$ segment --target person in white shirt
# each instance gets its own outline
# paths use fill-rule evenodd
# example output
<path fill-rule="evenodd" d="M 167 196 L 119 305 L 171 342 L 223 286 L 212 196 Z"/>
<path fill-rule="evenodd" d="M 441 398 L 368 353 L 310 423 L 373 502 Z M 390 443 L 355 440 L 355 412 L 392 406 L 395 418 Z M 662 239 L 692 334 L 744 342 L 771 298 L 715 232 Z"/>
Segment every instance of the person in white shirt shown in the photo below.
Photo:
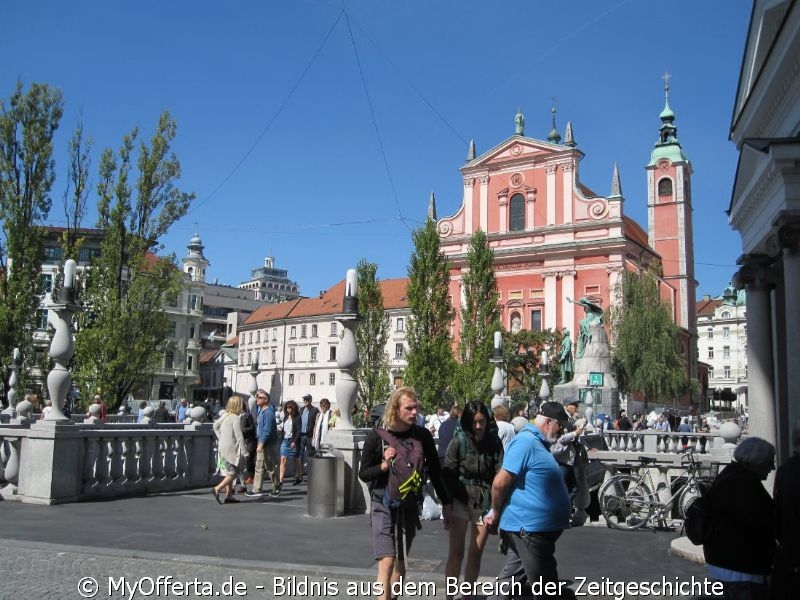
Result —
<path fill-rule="evenodd" d="M 312 438 L 312 442 L 313 446 L 318 453 L 321 449 L 321 446 L 326 440 L 332 415 L 330 401 L 326 398 L 320 399 L 320 410 L 316 417 L 313 429 Z"/>
<path fill-rule="evenodd" d="M 516 434 L 515 426 L 510 423 L 510 412 L 506 406 L 502 405 L 498 405 L 493 410 L 494 417 L 498 430 L 498 434 L 502 443 L 504 450 L 508 447 L 508 445 L 514 438 Z"/>
<path fill-rule="evenodd" d="M 48 419 L 50 414 L 52 413 L 52 402 L 49 398 L 45 402 L 45 406 L 42 411 L 42 419 Z"/>

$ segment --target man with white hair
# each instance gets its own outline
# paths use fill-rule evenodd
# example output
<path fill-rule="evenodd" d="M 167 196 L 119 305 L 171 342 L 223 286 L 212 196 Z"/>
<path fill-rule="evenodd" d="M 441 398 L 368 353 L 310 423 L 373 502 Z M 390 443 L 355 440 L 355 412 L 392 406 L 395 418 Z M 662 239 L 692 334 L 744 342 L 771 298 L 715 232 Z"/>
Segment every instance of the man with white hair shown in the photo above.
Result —
<path fill-rule="evenodd" d="M 533 424 L 524 426 L 511 442 L 505 453 L 502 468 L 494 479 L 492 487 L 492 508 L 483 521 L 491 530 L 498 527 L 508 549 L 506 563 L 497 579 L 496 594 L 492 598 L 502 599 L 521 595 L 523 585 L 530 592 L 530 585 L 548 585 L 548 590 L 558 586 L 557 563 L 555 557 L 555 543 L 565 528 L 570 527 L 571 505 L 561 469 L 548 448 L 556 442 L 562 427 L 569 421 L 562 404 L 555 402 L 544 402 Z"/>

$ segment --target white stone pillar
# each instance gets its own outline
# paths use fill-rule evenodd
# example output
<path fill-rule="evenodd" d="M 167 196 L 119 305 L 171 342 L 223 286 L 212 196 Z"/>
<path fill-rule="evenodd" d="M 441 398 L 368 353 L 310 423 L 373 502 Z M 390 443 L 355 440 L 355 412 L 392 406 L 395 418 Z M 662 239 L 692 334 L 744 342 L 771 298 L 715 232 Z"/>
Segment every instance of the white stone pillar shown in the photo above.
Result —
<path fill-rule="evenodd" d="M 556 177 L 557 165 L 554 164 L 545 166 L 546 176 L 546 206 L 545 225 L 555 225 L 556 203 Z"/>
<path fill-rule="evenodd" d="M 464 194 L 463 198 L 464 218 L 464 223 L 465 233 L 469 233 L 475 230 L 473 219 L 473 197 L 475 178 L 473 177 L 466 177 L 464 180 Z"/>
<path fill-rule="evenodd" d="M 569 331 L 574 341 L 576 334 L 574 312 L 574 308 L 569 299 L 575 299 L 575 283 L 576 271 L 572 270 L 561 272 L 562 287 L 561 292 L 561 324 L 562 328 L 566 327 Z"/>
<path fill-rule="evenodd" d="M 558 302 L 557 295 L 557 272 L 546 272 L 542 274 L 544 279 L 545 312 L 544 317 L 544 328 L 554 330 L 557 326 L 556 317 L 557 319 L 557 306 Z"/>
<path fill-rule="evenodd" d="M 484 232 L 488 232 L 488 190 L 489 176 L 486 175 L 479 178 L 480 188 L 480 227 Z"/>
<path fill-rule="evenodd" d="M 770 292 L 767 277 L 767 267 L 771 261 L 768 257 L 759 255 L 745 255 L 738 260 L 743 265 L 737 274 L 737 283 L 745 287 L 747 295 L 748 369 L 748 395 L 750 400 L 749 421 L 749 435 L 760 437 L 775 445 L 776 439 L 775 398 L 773 382 L 772 323 Z"/>
<path fill-rule="evenodd" d="M 571 161 L 562 165 L 563 169 L 563 192 L 562 196 L 563 204 L 563 221 L 565 224 L 572 223 L 573 219 L 573 207 L 574 185 L 574 165 Z"/>
<path fill-rule="evenodd" d="M 506 193 L 498 196 L 499 220 L 499 226 L 498 233 L 503 234 L 508 231 L 508 194 Z M 525 223 L 529 223 L 527 219 Z"/>
<path fill-rule="evenodd" d="M 786 417 L 781 425 L 778 437 L 780 448 L 790 456 L 792 444 L 791 436 L 794 424 L 800 417 L 800 404 L 797 400 L 797 395 L 800 388 L 800 313 L 798 309 L 800 305 L 800 229 L 790 226 L 782 226 L 779 231 L 779 240 L 783 249 L 783 260 L 784 300 L 786 324 L 785 330 L 786 342 L 786 390 L 788 390 L 786 406 Z"/>

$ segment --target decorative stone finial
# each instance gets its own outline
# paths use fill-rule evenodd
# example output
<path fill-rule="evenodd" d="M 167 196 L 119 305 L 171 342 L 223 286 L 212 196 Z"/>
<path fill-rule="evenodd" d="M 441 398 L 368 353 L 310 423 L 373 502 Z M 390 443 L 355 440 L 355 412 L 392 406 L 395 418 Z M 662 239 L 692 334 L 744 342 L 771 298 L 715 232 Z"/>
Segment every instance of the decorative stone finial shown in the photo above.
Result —
<path fill-rule="evenodd" d="M 564 145 L 570 147 L 576 147 L 577 145 L 574 140 L 573 131 L 573 127 L 571 121 L 568 121 L 566 126 L 565 139 Z"/>
<path fill-rule="evenodd" d="M 428 211 L 427 215 L 429 219 L 435 222 L 437 220 L 435 195 L 433 191 L 432 191 L 429 198 L 429 202 Z"/>
<path fill-rule="evenodd" d="M 617 162 L 615 160 L 612 177 L 611 191 L 610 198 L 622 198 L 622 190 Z"/>

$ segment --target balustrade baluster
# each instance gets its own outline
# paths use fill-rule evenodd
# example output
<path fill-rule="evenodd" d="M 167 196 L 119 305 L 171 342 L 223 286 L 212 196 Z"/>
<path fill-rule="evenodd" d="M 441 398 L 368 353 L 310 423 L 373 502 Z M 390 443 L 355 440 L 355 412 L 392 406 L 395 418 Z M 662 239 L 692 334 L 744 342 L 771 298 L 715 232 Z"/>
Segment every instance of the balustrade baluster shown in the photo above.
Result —
<path fill-rule="evenodd" d="M 137 448 L 134 438 L 127 437 L 122 441 L 123 445 L 123 462 L 124 484 L 128 488 L 135 484 L 138 478 L 137 467 Z"/>
<path fill-rule="evenodd" d="M 97 488 L 98 484 L 97 471 L 97 465 L 99 453 L 99 442 L 97 438 L 87 438 L 85 442 L 84 462 L 83 467 L 83 492 L 86 493 L 90 492 Z"/>
<path fill-rule="evenodd" d="M 109 451 L 109 485 L 116 487 L 123 485 L 124 469 L 124 464 L 123 449 L 121 441 L 119 437 L 115 437 L 108 441 Z"/>
<path fill-rule="evenodd" d="M 143 438 L 142 445 L 142 453 L 140 463 L 140 472 L 143 482 L 150 482 L 153 478 L 153 471 L 154 439 L 150 436 Z"/>
<path fill-rule="evenodd" d="M 176 438 L 175 436 L 167 436 L 165 439 L 165 475 L 168 480 L 172 480 L 176 478 L 176 454 L 175 450 Z"/>
<path fill-rule="evenodd" d="M 193 438 L 189 438 L 185 436 L 179 436 L 176 440 L 176 473 L 178 477 L 184 480 L 188 478 L 188 462 L 186 456 L 186 449 L 187 443 L 190 443 Z"/>
<path fill-rule="evenodd" d="M 164 465 L 164 458 L 165 454 L 164 449 L 165 444 L 164 439 L 158 435 L 155 437 L 153 461 L 153 479 L 158 480 L 163 480 L 165 476 Z"/>

